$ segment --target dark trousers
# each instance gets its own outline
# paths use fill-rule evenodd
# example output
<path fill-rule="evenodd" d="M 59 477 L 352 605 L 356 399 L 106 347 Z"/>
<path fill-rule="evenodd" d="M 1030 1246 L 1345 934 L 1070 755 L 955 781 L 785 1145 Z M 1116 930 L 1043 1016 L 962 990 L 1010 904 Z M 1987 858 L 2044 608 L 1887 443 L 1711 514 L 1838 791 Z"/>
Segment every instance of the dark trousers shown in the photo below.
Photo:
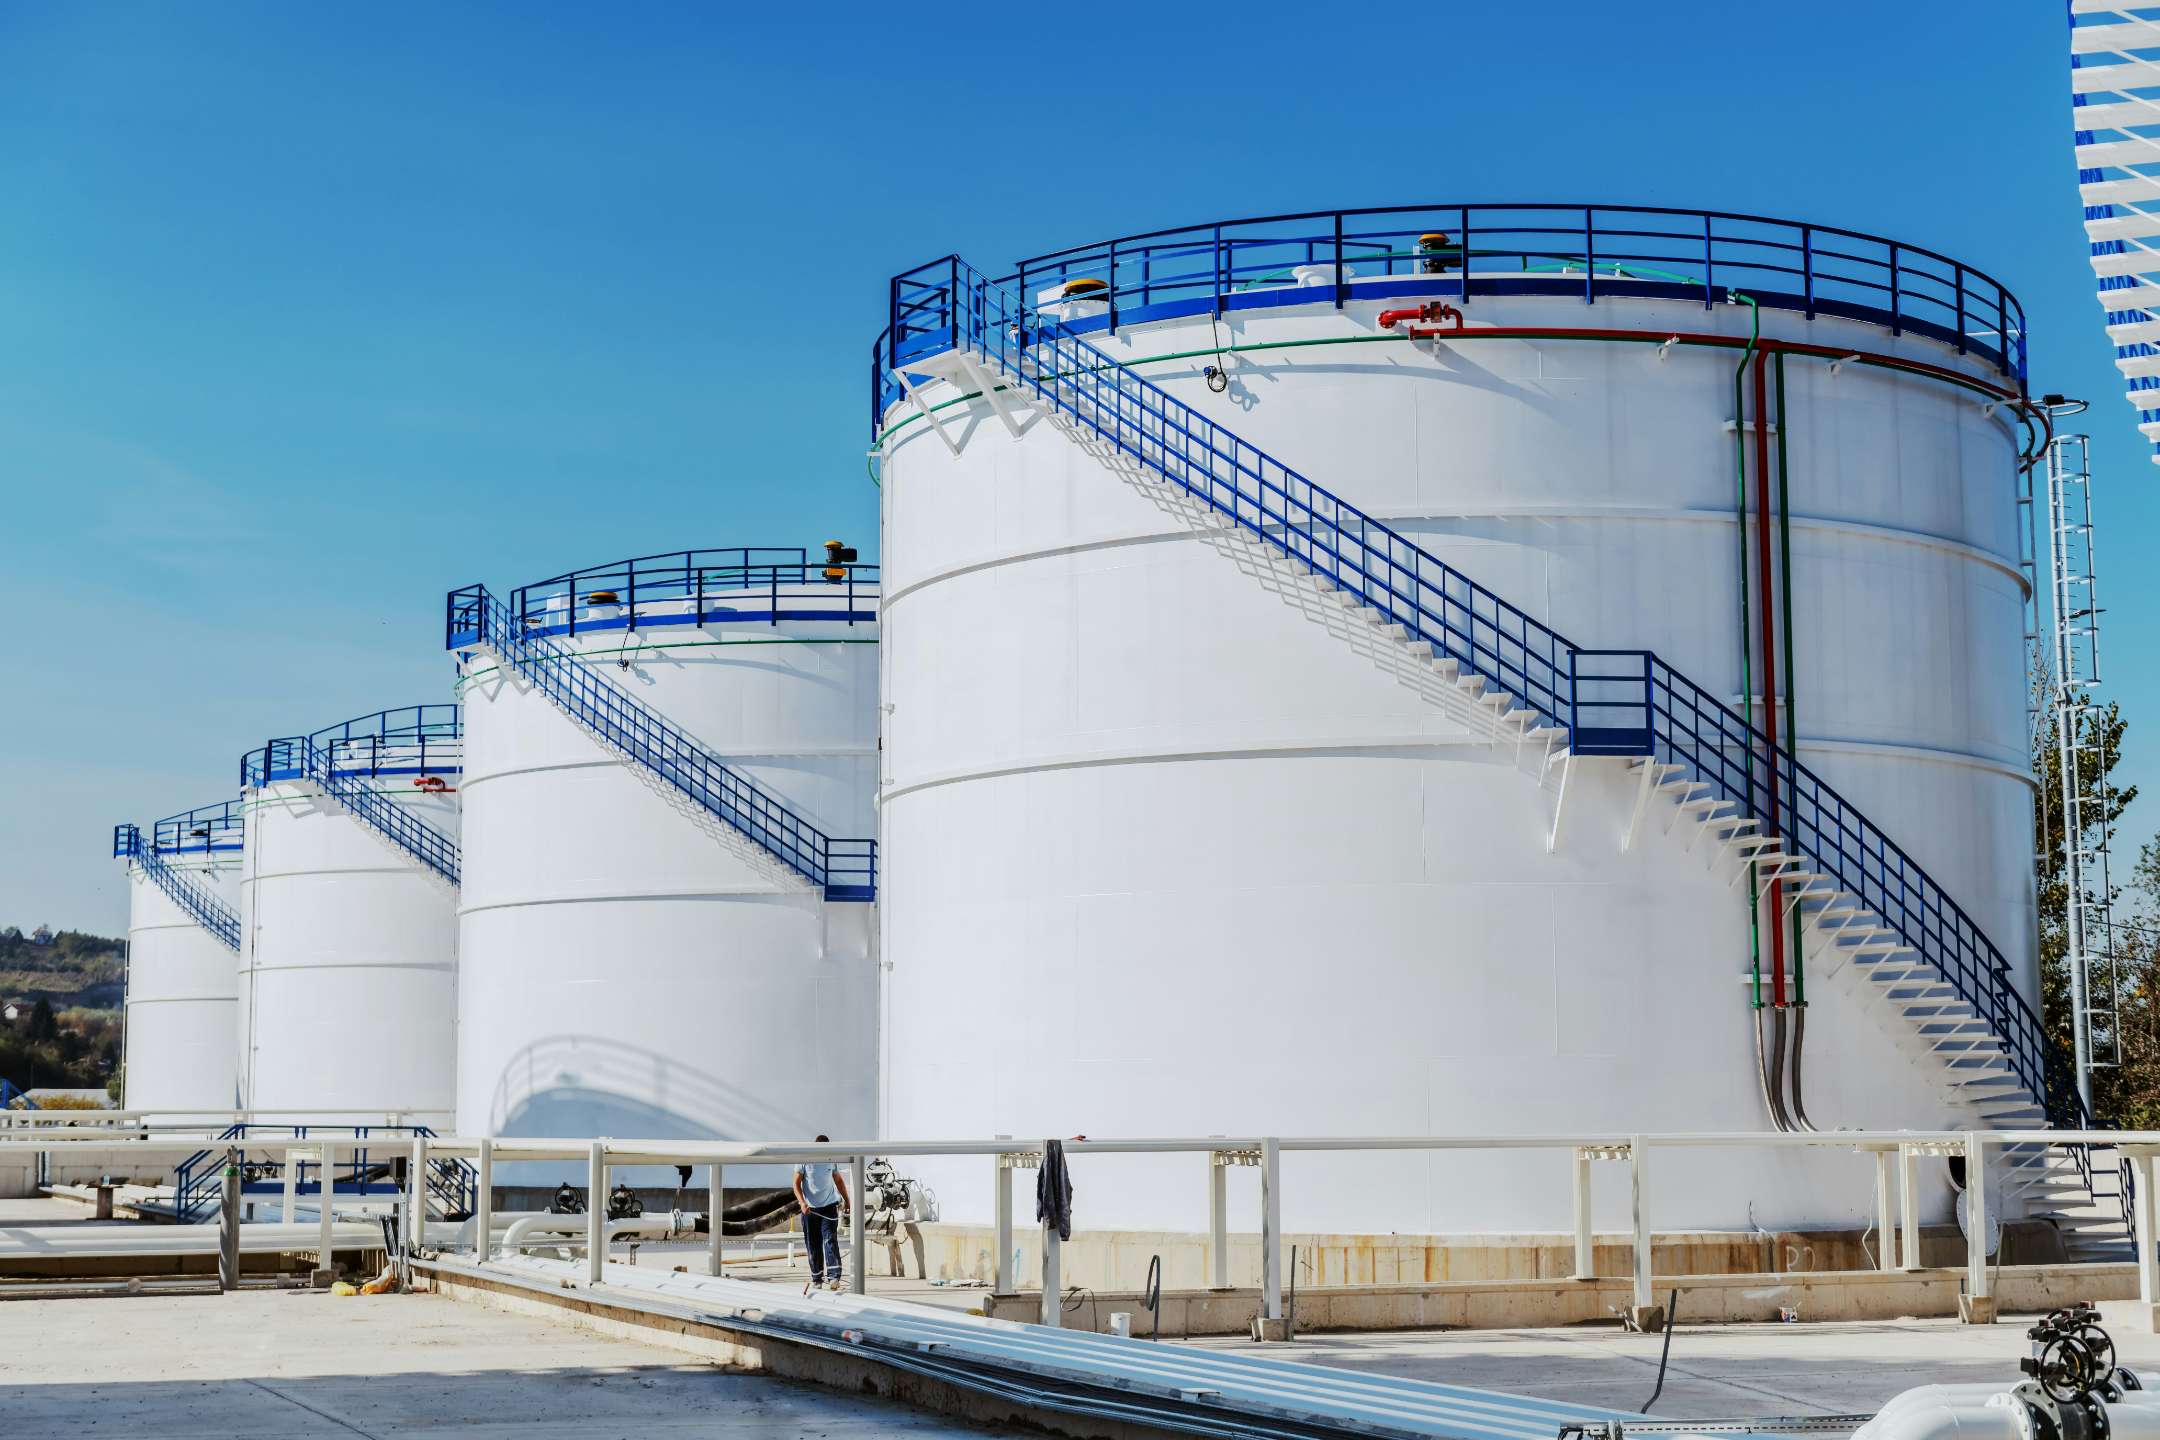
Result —
<path fill-rule="evenodd" d="M 802 1225 L 814 1283 L 841 1279 L 842 1273 L 839 1244 L 839 1207 L 837 1203 L 822 1209 L 806 1209 L 802 1216 Z"/>

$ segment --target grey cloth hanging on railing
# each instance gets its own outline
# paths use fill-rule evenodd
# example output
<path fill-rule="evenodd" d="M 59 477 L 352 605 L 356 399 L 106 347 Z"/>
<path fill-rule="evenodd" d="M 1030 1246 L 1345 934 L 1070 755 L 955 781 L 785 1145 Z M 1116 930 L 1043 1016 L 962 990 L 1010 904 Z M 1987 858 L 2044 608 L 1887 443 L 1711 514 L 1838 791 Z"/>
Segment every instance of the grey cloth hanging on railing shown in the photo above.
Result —
<path fill-rule="evenodd" d="M 1045 1151 L 1038 1174 L 1037 1187 L 1037 1220 L 1053 1226 L 1060 1240 L 1067 1241 L 1071 1239 L 1071 1205 L 1073 1192 L 1061 1139 L 1048 1139 L 1045 1144 Z"/>

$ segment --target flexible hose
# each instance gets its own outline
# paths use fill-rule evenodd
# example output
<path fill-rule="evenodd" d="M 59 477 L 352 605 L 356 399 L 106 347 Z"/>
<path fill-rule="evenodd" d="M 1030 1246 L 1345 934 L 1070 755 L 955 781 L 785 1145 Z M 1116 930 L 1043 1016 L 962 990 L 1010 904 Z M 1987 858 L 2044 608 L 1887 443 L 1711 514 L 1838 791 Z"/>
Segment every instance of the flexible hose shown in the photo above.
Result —
<path fill-rule="evenodd" d="M 1639 1413 L 1647 1414 L 1661 1395 L 1666 1375 L 1677 1311 L 1677 1287 L 1669 1292 L 1667 1308 L 1663 1326 L 1664 1334 L 1656 1383 L 1653 1392 Z"/>
<path fill-rule="evenodd" d="M 1790 1088 L 1789 1097 L 1792 1115 L 1800 1129 L 1810 1132 L 1818 1130 L 1805 1111 L 1802 1054 L 1804 1048 L 1806 1005 L 1797 1003 L 1792 1009 L 1792 1040 L 1790 1062 Z M 1795 964 L 1797 968 L 1798 958 L 1796 953 Z"/>
<path fill-rule="evenodd" d="M 1764 1104 L 1775 1128 L 1781 1132 L 1790 1131 L 1790 1120 L 1784 1114 L 1779 1086 L 1775 1084 L 1769 1060 L 1765 1029 L 1770 1011 L 1765 1007 L 1759 1005 L 1753 1010 L 1757 1069 Z"/>

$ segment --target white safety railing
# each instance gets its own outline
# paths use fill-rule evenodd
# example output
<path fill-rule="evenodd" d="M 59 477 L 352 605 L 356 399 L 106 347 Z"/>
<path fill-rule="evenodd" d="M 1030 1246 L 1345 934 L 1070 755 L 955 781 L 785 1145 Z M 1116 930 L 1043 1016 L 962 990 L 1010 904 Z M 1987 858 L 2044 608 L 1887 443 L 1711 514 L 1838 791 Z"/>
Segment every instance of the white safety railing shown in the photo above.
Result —
<path fill-rule="evenodd" d="M 1965 1131 L 1729 1132 L 1425 1137 L 1232 1137 L 1062 1141 L 1067 1156 L 1188 1154 L 1209 1157 L 1207 1195 L 1213 1280 L 1227 1287 L 1227 1169 L 1256 1168 L 1260 1190 L 1261 1316 L 1279 1324 L 1283 1311 L 1282 1159 L 1290 1153 L 1559 1151 L 1570 1153 L 1576 1279 L 1596 1278 L 1592 1239 L 1593 1164 L 1603 1160 L 1628 1167 L 1632 1301 L 1641 1310 L 1653 1308 L 1651 1181 L 1655 1153 L 1709 1150 L 1814 1150 L 1874 1155 L 1874 1204 L 1882 1270 L 1919 1270 L 1920 1225 L 1916 1163 L 1924 1157 L 1960 1157 L 1968 1174 L 1966 1289 L 1975 1318 L 1991 1317 L 1993 1294 L 1987 1185 L 1981 1183 L 1991 1156 L 2010 1146 L 2094 1146 L 2112 1149 L 2132 1167 L 2140 1296 L 2149 1310 L 2160 1297 L 2155 1207 L 2160 1131 Z M 1049 1142 L 1003 1138 L 963 1141 L 844 1141 L 822 1144 L 618 1139 L 606 1137 L 514 1137 L 412 1136 L 407 1189 L 399 1202 L 411 1235 L 428 1235 L 425 1177 L 430 1158 L 469 1158 L 477 1169 L 477 1213 L 454 1232 L 484 1264 L 493 1253 L 492 1175 L 497 1162 L 582 1159 L 589 1175 L 582 1241 L 592 1283 L 602 1282 L 610 1232 L 605 1200 L 615 1166 L 707 1165 L 709 1216 L 719 1217 L 726 1166 L 847 1162 L 852 1196 L 863 1196 L 871 1157 L 981 1157 L 991 1162 L 998 1245 L 997 1291 L 1013 1291 L 1010 1172 L 1039 1163 Z M 91 1143 L 150 1153 L 194 1148 L 198 1139 L 142 1122 L 132 1133 L 101 1124 L 98 1112 L 77 1112 L 78 1125 L 0 1127 L 0 1158 Z M 383 1141 L 267 1137 L 247 1140 L 249 1152 L 318 1154 L 327 1176 L 336 1154 L 358 1143 L 380 1151 Z M 1046 1224 L 1041 1235 L 1041 1324 L 1061 1323 L 1060 1239 Z M 853 1224 L 850 1238 L 852 1287 L 865 1290 L 866 1227 Z M 722 1274 L 721 1225 L 708 1224 L 709 1272 Z M 328 1246 L 334 1205 L 328 1196 L 320 1207 L 323 1245 Z"/>

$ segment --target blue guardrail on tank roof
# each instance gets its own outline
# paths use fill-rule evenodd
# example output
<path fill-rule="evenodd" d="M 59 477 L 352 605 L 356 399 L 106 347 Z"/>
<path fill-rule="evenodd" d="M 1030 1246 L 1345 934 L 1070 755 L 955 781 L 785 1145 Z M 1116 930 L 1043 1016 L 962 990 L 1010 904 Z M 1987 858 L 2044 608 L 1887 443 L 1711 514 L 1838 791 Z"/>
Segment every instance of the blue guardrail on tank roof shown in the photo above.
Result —
<path fill-rule="evenodd" d="M 1213 312 L 1404 296 L 1448 297 L 1466 304 L 1481 296 L 1547 295 L 1593 302 L 1606 297 L 1719 302 L 1732 290 L 1743 290 L 1765 308 L 1858 320 L 1901 334 L 1910 331 L 1984 358 L 2023 393 L 2027 371 L 2026 319 L 2015 296 L 1987 273 L 1927 248 L 1857 231 L 1741 213 L 1642 206 L 1434 204 L 1307 212 L 1235 219 L 1137 234 L 1030 257 L 994 281 L 1029 300 L 1074 281 L 1096 282 L 1087 298 L 1103 310 L 1069 322 L 1068 333 L 1117 332 L 1119 326 Z M 900 393 L 886 336 L 874 348 L 870 378 L 872 435 Z M 900 356 L 925 333 L 895 304 Z"/>
<path fill-rule="evenodd" d="M 877 621 L 879 566 L 820 559 L 801 547 L 738 547 L 658 553 L 584 568 L 518 587 L 505 597 L 505 605 L 527 634 L 552 635 L 732 622 L 775 625 L 790 621 L 864 625 Z"/>

